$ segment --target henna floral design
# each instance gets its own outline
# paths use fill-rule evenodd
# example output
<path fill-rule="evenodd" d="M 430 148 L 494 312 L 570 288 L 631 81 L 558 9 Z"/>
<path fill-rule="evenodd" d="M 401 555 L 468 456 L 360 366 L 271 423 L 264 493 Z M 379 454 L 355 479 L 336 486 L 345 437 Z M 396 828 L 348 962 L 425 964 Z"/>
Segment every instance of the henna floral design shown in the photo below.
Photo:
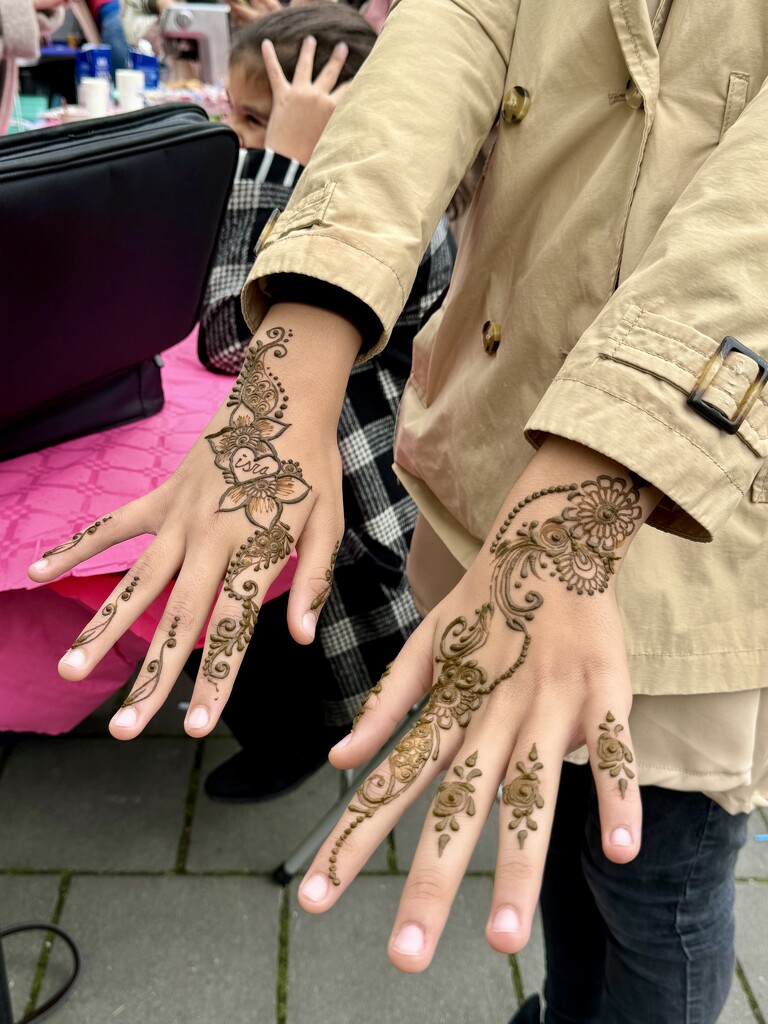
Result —
<path fill-rule="evenodd" d="M 101 614 L 104 620 L 85 629 L 71 645 L 71 650 L 91 643 L 104 633 L 115 617 L 119 606 L 119 602 L 128 602 L 140 580 L 138 576 L 134 576 L 114 602 L 107 603 L 101 610 Z"/>
<path fill-rule="evenodd" d="M 457 831 L 461 828 L 455 816 L 464 812 L 469 816 L 474 816 L 476 810 L 472 794 L 476 791 L 472 783 L 473 779 L 482 775 L 481 771 L 475 767 L 478 755 L 476 751 L 465 760 L 464 765 L 454 765 L 453 772 L 459 779 L 444 781 L 437 790 L 433 806 L 433 815 L 440 819 L 435 826 L 435 830 L 442 833 L 438 841 L 438 855 L 441 856 L 451 837 L 446 830 Z M 465 768 L 469 770 L 465 776 Z"/>
<path fill-rule="evenodd" d="M 527 756 L 530 764 L 527 768 L 522 760 L 515 763 L 519 774 L 502 788 L 502 801 L 512 808 L 512 818 L 507 826 L 512 830 L 516 830 L 525 818 L 526 828 L 518 831 L 518 840 L 521 850 L 528 835 L 527 829 L 537 831 L 538 825 L 533 816 L 536 809 L 544 808 L 544 801 L 539 792 L 539 777 L 537 772 L 544 767 L 539 760 L 535 743 Z"/>
<path fill-rule="evenodd" d="M 99 527 L 113 518 L 110 514 L 97 519 L 91 526 L 74 534 L 70 540 L 59 545 L 48 551 L 44 552 L 42 557 L 45 558 L 70 550 L 79 544 L 84 537 L 95 534 Z"/>
<path fill-rule="evenodd" d="M 623 725 L 615 723 L 615 718 L 609 710 L 604 722 L 599 725 L 600 733 L 597 744 L 598 768 L 609 771 L 610 776 L 618 779 L 620 793 L 623 800 L 628 784 L 627 779 L 634 779 L 634 772 L 626 766 L 634 761 L 632 750 L 617 737 L 624 729 Z M 626 778 L 619 777 L 623 771 Z"/>
<path fill-rule="evenodd" d="M 441 667 L 419 721 L 389 754 L 388 759 L 363 782 L 348 809 L 354 816 L 337 837 L 329 859 L 329 877 L 335 886 L 340 884 L 337 867 L 339 853 L 349 836 L 364 820 L 405 792 L 421 775 L 429 761 L 438 759 L 441 733 L 454 727 L 465 728 L 495 686 L 515 675 L 526 660 L 532 640 L 529 627 L 545 600 L 539 591 L 527 588 L 532 580 L 555 579 L 578 596 L 602 594 L 610 584 L 619 557 L 616 552 L 632 533 L 642 514 L 637 488 L 625 479 L 606 475 L 580 484 L 553 485 L 533 492 L 517 502 L 503 520 L 489 548 L 492 557 L 490 599 L 477 610 L 472 621 L 460 616 L 448 624 L 441 638 L 436 663 Z M 534 745 L 529 757 L 530 767 L 518 762 L 520 775 L 506 787 L 513 813 L 513 830 L 524 818 L 528 828 L 517 833 L 521 848 L 529 830 L 535 830 L 534 809 L 542 806 L 537 773 L 541 768 Z M 518 658 L 492 681 L 473 655 L 484 646 L 489 636 L 492 617 L 500 612 L 507 626 L 522 637 Z M 515 521 L 533 503 L 563 493 L 568 503 L 557 516 L 523 520 L 512 536 L 507 534 Z M 624 755 L 618 769 L 633 777 L 625 765 L 633 757 Z M 620 786 L 623 797 L 627 780 L 621 779 Z M 524 794 L 534 802 L 522 803 Z M 616 765 L 605 760 L 606 769 Z"/>
<path fill-rule="evenodd" d="M 256 339 L 246 355 L 242 369 L 227 401 L 227 407 L 231 409 L 229 425 L 206 437 L 214 454 L 215 465 L 220 469 L 227 487 L 219 501 L 219 512 L 242 510 L 256 529 L 239 548 L 229 565 L 224 582 L 224 593 L 240 604 L 240 616 L 223 616 L 211 631 L 202 673 L 218 690 L 218 682 L 229 676 L 229 660 L 235 651 L 242 652 L 252 637 L 258 617 L 258 585 L 252 575 L 288 558 L 295 542 L 282 518 L 285 506 L 301 502 L 311 490 L 297 461 L 280 459 L 275 443 L 291 426 L 283 420 L 289 399 L 279 379 L 266 364 L 267 355 L 284 358 L 292 331 L 276 326 L 267 332 L 267 342 Z"/>
<path fill-rule="evenodd" d="M 228 616 L 223 617 L 209 635 L 207 652 L 203 665 L 203 675 L 218 689 L 218 681 L 225 679 L 230 671 L 229 661 L 235 650 L 242 652 L 252 638 L 258 617 L 258 607 L 256 600 L 259 591 L 258 584 L 246 574 L 260 571 L 287 559 L 290 554 L 294 540 L 285 523 L 279 523 L 268 531 L 253 534 L 240 547 L 229 565 L 225 578 L 223 592 L 242 605 L 239 618 Z"/>
<path fill-rule="evenodd" d="M 168 636 L 161 646 L 158 656 L 147 664 L 146 669 L 150 674 L 148 679 L 130 693 L 120 707 L 128 707 L 148 698 L 154 693 L 159 683 L 163 667 L 164 656 L 166 649 L 172 649 L 176 647 L 177 642 L 176 638 L 180 617 L 175 615 L 168 632 Z"/>
<path fill-rule="evenodd" d="M 325 572 L 324 577 L 325 585 L 319 594 L 311 602 L 310 609 L 315 611 L 321 608 L 327 600 L 331 591 L 336 562 L 341 542 L 337 542 L 332 553 L 330 567 Z"/>
<path fill-rule="evenodd" d="M 382 689 L 384 680 L 390 673 L 392 663 L 388 663 L 377 683 L 370 689 L 364 698 L 353 720 L 353 727 L 357 724 L 362 717 L 366 708 L 367 703 L 371 696 L 378 695 Z"/>

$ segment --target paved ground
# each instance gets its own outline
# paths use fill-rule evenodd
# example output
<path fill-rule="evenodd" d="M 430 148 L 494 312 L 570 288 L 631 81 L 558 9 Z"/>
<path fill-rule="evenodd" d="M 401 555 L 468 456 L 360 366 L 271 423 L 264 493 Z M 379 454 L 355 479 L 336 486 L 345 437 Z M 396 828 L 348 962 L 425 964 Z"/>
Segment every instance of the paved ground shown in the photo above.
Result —
<path fill-rule="evenodd" d="M 271 875 L 339 794 L 342 777 L 328 766 L 295 792 L 269 804 L 232 807 L 211 803 L 199 791 L 204 774 L 236 748 L 224 729 L 201 743 L 182 737 L 182 713 L 174 704 L 163 711 L 144 738 L 129 744 L 116 743 L 105 732 L 112 705 L 99 710 L 73 734 L 55 738 L 32 738 L 0 751 L 0 927 L 31 919 L 58 922 L 77 938 L 84 956 L 83 974 L 71 997 L 51 1018 L 59 1024 L 327 1024 L 406 1021 L 410 1024 L 504 1024 L 524 996 L 538 990 L 544 967 L 539 931 L 521 956 L 508 958 L 493 953 L 481 939 L 491 888 L 496 836 L 488 827 L 465 880 L 433 966 L 421 976 L 402 976 L 386 961 L 385 946 L 401 887 L 425 815 L 423 803 L 408 814 L 334 911 L 318 919 L 297 908 L 294 882 L 282 888 Z M 754 842 L 753 835 L 768 832 L 768 816 L 756 812 L 750 821 L 750 838 L 738 864 L 737 973 L 721 1024 L 765 1024 L 768 1019 L 768 843 Z M 16 1017 L 48 997 L 68 968 L 62 944 L 45 945 L 40 937 L 17 936 L 4 941 Z"/>

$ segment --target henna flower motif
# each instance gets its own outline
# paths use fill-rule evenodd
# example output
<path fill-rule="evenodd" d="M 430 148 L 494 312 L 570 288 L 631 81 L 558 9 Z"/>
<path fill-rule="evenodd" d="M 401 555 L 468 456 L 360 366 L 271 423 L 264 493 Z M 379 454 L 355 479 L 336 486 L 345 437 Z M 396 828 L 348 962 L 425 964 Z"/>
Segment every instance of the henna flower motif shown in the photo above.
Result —
<path fill-rule="evenodd" d="M 543 806 L 543 801 L 539 794 L 539 790 L 535 775 L 525 774 L 516 778 L 503 787 L 503 799 L 505 803 L 513 807 L 517 818 L 532 814 L 535 808 Z"/>
<path fill-rule="evenodd" d="M 482 697 L 475 692 L 485 681 L 485 674 L 474 661 L 464 663 L 456 662 L 447 662 L 440 676 L 432 688 L 428 704 L 423 715 L 427 719 L 434 719 L 440 728 L 449 729 L 455 719 L 462 728 L 468 724 L 472 714 L 480 706 Z"/>
<path fill-rule="evenodd" d="M 420 721 L 398 744 L 389 758 L 391 770 L 398 782 L 409 783 L 418 776 L 426 762 L 432 754 L 434 739 L 433 729 L 431 725 Z"/>
<path fill-rule="evenodd" d="M 469 816 L 473 816 L 476 810 L 472 794 L 476 791 L 472 783 L 473 779 L 482 775 L 481 771 L 474 767 L 478 756 L 476 751 L 466 759 L 463 765 L 454 765 L 453 772 L 459 779 L 443 782 L 438 789 L 432 809 L 434 816 L 440 819 L 435 826 L 435 831 L 442 832 L 448 828 L 452 831 L 458 831 L 460 826 L 455 816 L 464 812 Z M 438 843 L 438 852 L 440 856 L 451 837 L 446 834 L 442 834 Z M 466 774 L 464 769 L 470 769 Z"/>
<path fill-rule="evenodd" d="M 574 507 L 568 510 L 567 518 L 575 523 L 571 535 L 576 539 L 586 538 L 587 543 L 608 553 L 622 544 L 635 528 L 635 521 L 641 517 L 642 511 L 638 503 L 639 496 L 637 490 L 623 479 L 602 475 L 595 480 L 584 482 L 574 500 Z"/>
<path fill-rule="evenodd" d="M 292 465 L 289 472 L 284 472 L 284 467 L 279 461 L 268 456 L 256 461 L 251 478 L 234 484 L 222 496 L 219 503 L 219 511 L 232 511 L 243 507 L 249 519 L 253 524 L 266 530 L 271 529 L 280 518 L 284 504 L 292 504 L 301 501 L 310 489 L 297 470 L 298 466 Z"/>
<path fill-rule="evenodd" d="M 242 449 L 249 451 L 257 458 L 270 454 L 274 455 L 275 451 L 270 442 L 276 439 L 286 430 L 288 425 L 267 417 L 256 418 L 251 410 L 242 403 L 231 416 L 229 425 L 216 433 L 206 436 L 215 455 L 215 464 L 223 471 L 232 470 L 231 462 L 236 453 Z"/>
<path fill-rule="evenodd" d="M 632 750 L 617 737 L 623 730 L 623 726 L 615 722 L 615 716 L 609 711 L 604 722 L 599 725 L 600 732 L 597 743 L 598 768 L 609 772 L 610 777 L 618 778 L 619 791 L 623 799 L 628 785 L 627 779 L 634 779 L 634 772 L 627 766 L 634 761 Z M 625 778 L 619 778 L 623 771 Z"/>
<path fill-rule="evenodd" d="M 601 557 L 593 552 L 579 547 L 553 557 L 559 580 L 566 584 L 567 589 L 574 590 L 579 594 L 586 594 L 602 593 L 607 588 L 610 576 L 613 572 L 612 556 Z"/>

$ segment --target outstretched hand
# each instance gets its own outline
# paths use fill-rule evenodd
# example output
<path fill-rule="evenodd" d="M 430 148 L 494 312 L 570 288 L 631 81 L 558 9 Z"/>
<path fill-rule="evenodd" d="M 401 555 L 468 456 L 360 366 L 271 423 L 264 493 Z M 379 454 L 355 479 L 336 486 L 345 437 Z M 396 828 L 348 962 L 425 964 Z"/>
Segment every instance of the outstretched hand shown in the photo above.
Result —
<path fill-rule="evenodd" d="M 307 163 L 339 100 L 347 89 L 347 83 L 335 87 L 344 66 L 348 52 L 348 45 L 342 42 L 336 45 L 328 61 L 313 80 L 314 60 L 317 44 L 315 37 L 309 36 L 303 41 L 291 83 L 286 78 L 272 43 L 266 40 L 262 45 L 262 57 L 272 93 L 272 105 L 265 137 L 265 147 L 302 164 Z"/>
<path fill-rule="evenodd" d="M 331 751 L 332 762 L 341 769 L 358 765 L 373 757 L 411 707 L 429 693 L 418 722 L 362 785 L 307 873 L 298 895 L 305 910 L 322 913 L 333 905 L 409 805 L 443 773 L 402 895 L 389 946 L 390 959 L 403 971 L 420 972 L 430 963 L 454 898 L 486 818 L 502 784 L 498 863 L 486 937 L 493 948 L 510 954 L 526 944 L 539 893 L 564 755 L 586 743 L 598 793 L 604 855 L 621 864 L 638 854 L 641 835 L 641 800 L 627 724 L 632 698 L 620 619 L 613 592 L 613 580 L 632 535 L 658 499 L 652 488 L 637 490 L 626 470 L 568 442 L 550 439 L 513 490 L 483 549 L 459 585 L 427 616 L 367 699 L 351 734 Z"/>
<path fill-rule="evenodd" d="M 275 307 L 250 347 L 241 372 L 229 396 L 172 477 L 150 494 L 104 515 L 46 554 L 28 570 L 33 580 L 46 583 L 116 543 L 143 534 L 156 535 L 97 614 L 84 627 L 58 665 L 61 676 L 74 682 L 85 678 L 120 637 L 175 577 L 175 584 L 146 659 L 126 701 L 109 725 L 111 733 L 122 740 L 135 737 L 165 701 L 211 612 L 208 640 L 184 726 L 189 734 L 202 737 L 213 728 L 228 697 L 256 625 L 261 600 L 297 545 L 298 559 L 288 607 L 288 622 L 293 638 L 302 644 L 312 642 L 316 619 L 329 590 L 328 580 L 342 532 L 341 471 L 336 432 L 346 381 L 360 341 L 358 332 L 344 318 L 306 306 L 284 305 Z"/>

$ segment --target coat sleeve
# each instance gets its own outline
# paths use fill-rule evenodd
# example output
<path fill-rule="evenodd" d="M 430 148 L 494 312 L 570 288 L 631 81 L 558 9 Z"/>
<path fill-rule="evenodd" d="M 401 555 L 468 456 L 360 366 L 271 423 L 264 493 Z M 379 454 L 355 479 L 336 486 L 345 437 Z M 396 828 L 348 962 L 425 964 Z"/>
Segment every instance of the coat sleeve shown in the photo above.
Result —
<path fill-rule="evenodd" d="M 710 540 L 751 488 L 753 500 L 767 500 L 768 472 L 768 392 L 758 387 L 747 416 L 735 434 L 712 422 L 688 402 L 709 365 L 714 374 L 702 398 L 731 420 L 760 370 L 752 357 L 731 353 L 720 366 L 717 351 L 726 335 L 735 338 L 763 360 L 768 360 L 768 130 L 768 86 L 764 86 L 692 180 L 664 221 L 638 264 L 576 344 L 530 418 L 525 433 L 537 445 L 548 432 L 560 435 L 599 451 L 634 470 L 660 488 L 666 496 L 649 523 L 693 539 Z"/>
<path fill-rule="evenodd" d="M 378 42 L 329 123 L 290 202 L 259 253 L 243 293 L 243 309 L 251 330 L 256 330 L 269 305 L 269 275 L 293 272 L 325 281 L 352 293 L 373 311 L 384 328 L 380 339 L 362 358 L 367 358 L 383 347 L 409 295 L 419 264 L 441 217 L 495 121 L 501 101 L 519 0 L 402 0 L 389 14 Z"/>

